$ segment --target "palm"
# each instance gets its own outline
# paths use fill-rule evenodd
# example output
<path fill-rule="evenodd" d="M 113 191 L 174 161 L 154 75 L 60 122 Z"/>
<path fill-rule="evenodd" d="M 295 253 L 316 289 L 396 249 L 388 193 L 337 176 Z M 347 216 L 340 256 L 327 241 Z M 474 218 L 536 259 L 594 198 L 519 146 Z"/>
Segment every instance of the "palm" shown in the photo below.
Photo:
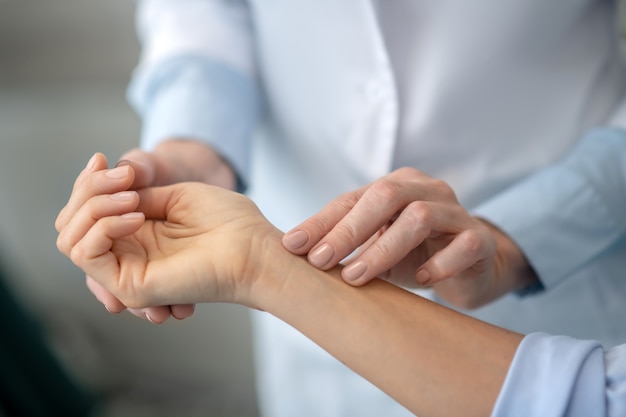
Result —
<path fill-rule="evenodd" d="M 112 293 L 131 294 L 139 305 L 160 305 L 190 303 L 202 301 L 233 301 L 238 280 L 245 279 L 244 273 L 247 267 L 251 241 L 249 232 L 243 230 L 261 224 L 269 226 L 253 203 L 246 198 L 226 190 L 199 184 L 142 190 L 139 210 L 146 212 L 146 221 L 131 235 L 114 240 L 110 251 L 119 265 L 119 275 Z"/>

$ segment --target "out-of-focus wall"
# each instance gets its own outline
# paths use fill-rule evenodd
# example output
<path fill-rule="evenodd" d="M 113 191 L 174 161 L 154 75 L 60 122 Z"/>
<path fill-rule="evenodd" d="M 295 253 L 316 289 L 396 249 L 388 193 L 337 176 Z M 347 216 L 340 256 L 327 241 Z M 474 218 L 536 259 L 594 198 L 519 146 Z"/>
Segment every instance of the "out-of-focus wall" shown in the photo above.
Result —
<path fill-rule="evenodd" d="M 102 416 L 254 416 L 256 412 L 254 393 L 250 331 L 247 311 L 235 305 L 199 305 L 195 317 L 181 322 L 172 321 L 158 327 L 128 314 L 110 315 L 91 295 L 85 287 L 83 274 L 56 251 L 54 219 L 69 195 L 74 178 L 95 151 L 104 152 L 112 162 L 124 151 L 138 144 L 139 122 L 125 100 L 125 88 L 139 51 L 133 28 L 133 2 L 128 0 L 0 0 L 0 256 L 11 272 L 11 285 L 25 304 L 43 324 L 56 351 L 74 375 L 91 388 L 106 394 Z"/>

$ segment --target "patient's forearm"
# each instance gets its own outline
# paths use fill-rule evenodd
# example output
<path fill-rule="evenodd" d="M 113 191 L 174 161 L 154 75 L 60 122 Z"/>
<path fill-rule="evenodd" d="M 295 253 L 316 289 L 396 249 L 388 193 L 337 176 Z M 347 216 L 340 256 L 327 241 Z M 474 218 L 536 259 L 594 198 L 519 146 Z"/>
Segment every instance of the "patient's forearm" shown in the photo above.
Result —
<path fill-rule="evenodd" d="M 326 272 L 315 269 L 305 260 L 286 253 L 279 248 L 270 268 L 264 271 L 257 290 L 262 295 L 258 306 L 292 325 L 348 366 L 379 387 L 420 417 L 460 415 L 467 416 L 489 416 L 515 352 L 523 336 L 487 324 L 455 312 L 381 280 L 375 280 L 363 287 L 357 288 L 348 285 L 341 280 L 339 268 Z"/>

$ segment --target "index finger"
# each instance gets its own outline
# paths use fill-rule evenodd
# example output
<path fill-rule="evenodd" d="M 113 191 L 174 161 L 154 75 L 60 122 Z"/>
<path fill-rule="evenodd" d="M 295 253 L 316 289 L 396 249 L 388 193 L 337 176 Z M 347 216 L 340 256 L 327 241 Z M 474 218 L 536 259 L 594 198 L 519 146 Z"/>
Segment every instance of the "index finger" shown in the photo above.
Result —
<path fill-rule="evenodd" d="M 317 213 L 304 221 L 286 233 L 283 238 L 282 242 L 285 248 L 295 254 L 305 254 L 338 223 L 349 213 L 361 198 L 365 188 L 366 187 L 347 193 L 341 195 L 326 205 Z"/>
<path fill-rule="evenodd" d="M 113 193 L 126 190 L 132 182 L 134 177 L 134 173 L 131 167 L 119 167 L 104 173 L 100 173 L 108 168 L 107 159 L 102 153 L 96 153 L 90 160 L 86 167 L 78 176 L 75 182 L 68 202 L 59 213 L 55 222 L 55 227 L 58 232 L 61 232 L 80 208 L 92 197 L 96 195 Z"/>

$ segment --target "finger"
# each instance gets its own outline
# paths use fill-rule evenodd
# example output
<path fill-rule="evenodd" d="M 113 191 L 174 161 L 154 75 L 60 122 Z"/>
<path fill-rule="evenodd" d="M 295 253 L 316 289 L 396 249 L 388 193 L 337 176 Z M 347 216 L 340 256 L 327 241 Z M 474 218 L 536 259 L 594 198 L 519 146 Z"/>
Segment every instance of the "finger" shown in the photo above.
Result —
<path fill-rule="evenodd" d="M 140 318 L 145 319 L 155 324 L 162 324 L 171 316 L 179 320 L 181 320 L 192 316 L 195 310 L 195 305 L 191 304 L 180 304 L 178 305 L 166 306 L 150 307 L 139 309 L 128 309 L 132 314 Z"/>
<path fill-rule="evenodd" d="M 495 243 L 488 234 L 480 230 L 470 229 L 472 230 L 466 230 L 457 235 L 446 247 L 437 252 L 426 262 L 422 266 L 417 272 L 416 277 L 416 282 L 421 285 L 429 286 L 445 279 L 457 276 L 471 269 L 474 269 L 474 274 L 478 275 L 483 272 L 490 263 L 494 256 L 496 251 L 496 247 Z M 467 279 L 471 279 L 470 275 Z"/>
<path fill-rule="evenodd" d="M 125 310 L 126 308 L 117 298 L 91 277 L 88 274 L 86 277 L 86 283 L 89 290 L 90 290 L 97 300 L 101 302 L 110 313 L 116 314 L 121 312 Z"/>
<path fill-rule="evenodd" d="M 133 183 L 134 173 L 131 167 L 123 166 L 109 170 L 104 169 L 88 173 L 77 180 L 67 205 L 62 209 L 55 224 L 56 229 L 60 232 L 67 224 L 75 214 L 91 197 L 102 194 L 110 194 L 126 190 Z"/>
<path fill-rule="evenodd" d="M 114 240 L 127 236 L 137 231 L 142 225 L 145 219 L 143 213 L 134 212 L 118 216 L 106 217 L 99 220 L 71 250 L 70 257 L 73 262 L 126 305 L 119 294 L 115 294 L 116 285 L 120 279 L 120 265 L 117 258 L 111 251 Z"/>
<path fill-rule="evenodd" d="M 381 275 L 390 269 L 407 256 L 410 252 L 421 244 L 432 234 L 433 228 L 437 228 L 439 224 L 446 221 L 440 217 L 445 217 L 444 212 L 436 209 L 438 205 L 434 203 L 418 201 L 410 204 L 402 211 L 398 217 L 383 233 L 379 233 L 377 238 L 368 241 L 366 245 L 351 261 L 342 272 L 342 278 L 353 285 L 362 285 L 374 278 Z"/>
<path fill-rule="evenodd" d="M 95 153 L 89 160 L 83 170 L 79 174 L 74 182 L 72 192 L 70 195 L 70 201 L 73 196 L 74 192 L 78 187 L 78 184 L 82 182 L 86 176 L 95 171 L 105 169 L 107 168 L 107 161 L 105 156 L 100 153 Z M 55 225 L 56 230 L 59 231 L 63 228 L 68 220 L 72 215 L 71 211 L 72 206 L 66 205 L 60 212 L 56 218 Z"/>
<path fill-rule="evenodd" d="M 341 195 L 323 207 L 320 211 L 289 231 L 283 236 L 282 243 L 285 248 L 295 254 L 305 254 L 343 218 L 356 205 L 365 189 L 363 188 L 352 192 Z"/>
<path fill-rule="evenodd" d="M 171 305 L 170 308 L 173 317 L 180 320 L 190 317 L 194 314 L 195 310 L 195 304 L 178 304 L 176 305 Z"/>
<path fill-rule="evenodd" d="M 310 263 L 321 269 L 327 269 L 334 266 L 365 242 L 383 226 L 398 215 L 407 205 L 419 199 L 421 192 L 415 189 L 415 185 L 409 182 L 398 182 L 384 178 L 376 182 L 369 187 L 350 211 L 312 249 L 308 257 Z"/>
<path fill-rule="evenodd" d="M 190 187 L 194 184 L 188 183 L 184 190 L 178 185 L 145 188 L 137 191 L 139 195 L 139 203 L 136 210 L 145 213 L 146 217 L 150 219 L 167 219 L 168 214 L 172 206 L 177 203 L 182 192 L 189 192 Z"/>
<path fill-rule="evenodd" d="M 155 157 L 151 154 L 138 149 L 134 149 L 125 153 L 116 164 L 116 167 L 121 166 L 131 166 L 135 174 L 134 180 L 130 188 L 133 189 L 137 189 L 157 185 L 156 183 L 157 163 Z"/>
<path fill-rule="evenodd" d="M 165 322 L 171 315 L 171 311 L 169 306 L 156 306 L 154 307 L 149 307 L 138 309 L 129 309 L 130 312 L 139 318 L 146 319 L 154 324 L 161 324 Z"/>
<path fill-rule="evenodd" d="M 139 202 L 139 195 L 134 191 L 123 191 L 110 195 L 101 195 L 93 197 L 86 202 L 75 214 L 58 235 L 57 242 L 57 247 L 63 254 L 68 255 L 73 247 L 95 223 L 99 219 L 105 217 L 124 214 L 135 210 Z"/>

